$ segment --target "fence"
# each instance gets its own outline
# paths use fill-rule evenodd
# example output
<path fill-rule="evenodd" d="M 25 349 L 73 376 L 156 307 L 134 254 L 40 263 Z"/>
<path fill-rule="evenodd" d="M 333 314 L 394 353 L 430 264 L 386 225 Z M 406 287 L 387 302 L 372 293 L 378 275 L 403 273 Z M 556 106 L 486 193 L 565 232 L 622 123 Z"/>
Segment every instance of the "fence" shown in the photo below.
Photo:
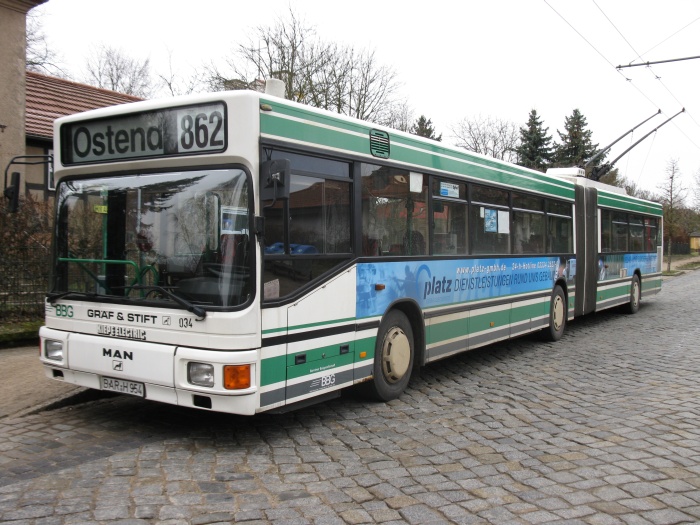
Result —
<path fill-rule="evenodd" d="M 671 255 L 687 255 L 691 253 L 690 247 L 690 243 L 672 242 L 671 245 Z M 668 253 L 665 248 L 665 254 Z"/>
<path fill-rule="evenodd" d="M 36 201 L 29 197 L 20 201 L 18 213 L 7 213 L 7 202 L 4 198 L 0 199 L 0 322 L 38 320 L 44 316 L 44 298 L 49 287 L 52 216 L 51 206 L 47 203 Z"/>

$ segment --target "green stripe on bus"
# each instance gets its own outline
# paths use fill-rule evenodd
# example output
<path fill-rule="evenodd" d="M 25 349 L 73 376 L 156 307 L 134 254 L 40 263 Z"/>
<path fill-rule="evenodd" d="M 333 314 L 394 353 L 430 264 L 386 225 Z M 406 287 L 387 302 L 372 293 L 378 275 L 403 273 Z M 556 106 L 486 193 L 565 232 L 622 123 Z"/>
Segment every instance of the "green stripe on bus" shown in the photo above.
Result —
<path fill-rule="evenodd" d="M 479 180 L 517 186 L 521 188 L 570 199 L 574 196 L 573 184 L 567 181 L 527 171 L 508 164 L 500 164 L 496 161 L 473 156 L 436 146 L 431 146 L 399 136 L 392 135 L 392 160 L 442 171 L 464 174 Z M 303 137 L 304 142 L 365 155 L 369 154 L 369 127 L 330 118 L 284 106 L 275 105 L 275 111 L 308 121 L 304 122 L 280 117 L 274 113 L 261 112 L 261 133 L 293 140 Z M 326 127 L 317 126 L 316 123 Z"/>
<path fill-rule="evenodd" d="M 662 284 L 662 278 L 648 278 L 642 280 L 642 291 L 646 291 L 657 288 L 661 288 Z"/>
<path fill-rule="evenodd" d="M 544 301 L 541 303 L 516 306 L 511 308 L 505 307 L 503 310 L 474 316 L 470 318 L 464 318 L 442 322 L 437 322 L 429 326 L 427 341 L 427 345 L 467 336 L 471 334 L 516 323 L 527 321 L 533 318 L 540 318 L 548 314 L 549 302 Z M 495 326 L 490 326 L 492 321 Z"/>
<path fill-rule="evenodd" d="M 663 216 L 663 210 L 660 204 L 635 200 L 623 195 L 612 195 L 601 193 L 598 194 L 598 205 L 618 209 L 622 209 L 628 211 L 650 214 L 659 216 Z"/>
<path fill-rule="evenodd" d="M 355 340 L 355 348 L 356 360 L 357 362 L 362 361 L 368 358 L 373 358 L 374 356 L 376 341 L 376 337 L 370 337 L 366 338 Z M 361 358 L 360 355 L 363 352 L 367 353 L 365 358 Z"/>
<path fill-rule="evenodd" d="M 604 301 L 610 299 L 627 295 L 630 293 L 630 287 L 629 283 L 624 283 L 620 285 L 602 290 L 600 288 L 597 292 L 597 302 Z"/>
<path fill-rule="evenodd" d="M 342 366 L 338 360 L 329 358 L 324 360 L 321 355 L 330 351 L 338 352 L 341 343 L 334 345 L 312 349 L 285 356 L 279 356 L 263 359 L 261 363 L 261 386 L 267 386 L 272 384 L 286 381 L 288 372 L 287 367 L 294 367 L 300 365 L 294 365 L 295 354 L 307 354 L 307 366 L 317 362 L 317 366 L 325 366 L 336 362 L 336 366 Z M 370 361 L 374 358 L 374 354 L 376 337 L 368 337 L 349 342 L 350 348 L 350 352 L 339 357 L 351 356 L 347 363 L 343 360 L 343 364 L 347 364 L 351 362 L 363 362 Z M 293 376 L 291 374 L 289 379 L 303 375 L 298 373 Z M 363 358 L 359 356 L 363 351 L 367 355 Z"/>
<path fill-rule="evenodd" d="M 466 336 L 469 331 L 469 319 L 466 318 L 459 319 L 431 324 L 428 328 L 426 338 L 426 343 L 430 344 Z"/>
<path fill-rule="evenodd" d="M 357 319 L 354 317 L 348 317 L 350 318 L 337 319 L 331 320 L 292 326 L 287 329 L 291 332 L 297 330 L 307 329 L 321 326 L 325 326 L 346 323 L 353 322 Z"/>
<path fill-rule="evenodd" d="M 276 383 L 285 381 L 287 372 L 286 368 L 286 356 L 278 356 L 274 357 L 262 359 L 261 364 L 261 386 L 265 386 Z"/>
<path fill-rule="evenodd" d="M 344 354 L 342 355 L 338 355 L 332 358 L 322 359 L 305 363 L 298 365 L 290 366 L 287 370 L 287 379 L 290 380 L 327 370 L 331 373 L 334 369 L 354 363 L 354 354 Z"/>
<path fill-rule="evenodd" d="M 301 325 L 297 325 L 289 327 L 284 326 L 284 327 L 262 330 L 262 334 L 265 335 L 273 334 L 275 333 L 288 331 L 291 332 L 295 330 L 299 330 L 312 328 L 316 327 L 332 325 L 353 322 L 357 319 L 353 317 L 338 319 L 322 321 L 314 323 L 310 323 Z"/>
<path fill-rule="evenodd" d="M 306 361 L 307 363 L 315 361 L 319 361 L 325 359 L 327 355 L 329 358 L 335 355 L 339 355 L 340 347 L 347 344 L 349 348 L 348 353 L 350 354 L 354 353 L 354 341 L 347 341 L 345 342 L 341 342 L 326 346 L 303 350 L 298 352 L 287 354 L 287 366 L 295 366 L 295 360 L 298 355 L 305 355 Z"/>

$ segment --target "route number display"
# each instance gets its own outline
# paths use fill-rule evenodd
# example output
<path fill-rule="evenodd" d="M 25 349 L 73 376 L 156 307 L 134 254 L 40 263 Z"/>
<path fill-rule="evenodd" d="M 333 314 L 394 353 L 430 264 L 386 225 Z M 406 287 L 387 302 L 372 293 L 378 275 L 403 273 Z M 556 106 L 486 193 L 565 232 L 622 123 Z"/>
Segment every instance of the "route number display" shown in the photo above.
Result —
<path fill-rule="evenodd" d="M 80 121 L 63 125 L 60 131 L 63 143 L 62 158 L 63 165 L 74 165 L 143 158 L 178 156 L 202 153 L 213 153 L 225 151 L 227 143 L 227 116 L 226 105 L 222 102 L 211 103 L 130 114 L 108 118 Z"/>

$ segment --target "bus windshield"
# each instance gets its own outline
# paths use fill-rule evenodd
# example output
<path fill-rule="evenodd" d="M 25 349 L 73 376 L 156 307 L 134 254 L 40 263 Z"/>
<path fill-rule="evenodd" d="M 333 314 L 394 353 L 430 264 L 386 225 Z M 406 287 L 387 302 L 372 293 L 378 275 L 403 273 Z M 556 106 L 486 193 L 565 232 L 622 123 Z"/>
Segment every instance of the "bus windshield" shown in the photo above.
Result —
<path fill-rule="evenodd" d="M 247 175 L 241 169 L 218 169 L 62 181 L 57 188 L 56 265 L 52 295 L 75 294 L 114 301 L 151 301 L 161 305 L 196 304 L 202 307 L 236 307 L 247 302 L 252 292 L 249 226 L 249 201 Z"/>

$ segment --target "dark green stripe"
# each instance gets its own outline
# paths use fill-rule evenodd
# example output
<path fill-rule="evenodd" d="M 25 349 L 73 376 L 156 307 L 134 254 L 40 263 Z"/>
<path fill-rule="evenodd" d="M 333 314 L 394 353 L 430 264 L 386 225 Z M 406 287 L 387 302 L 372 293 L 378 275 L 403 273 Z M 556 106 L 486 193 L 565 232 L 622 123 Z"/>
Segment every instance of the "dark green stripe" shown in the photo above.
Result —
<path fill-rule="evenodd" d="M 482 158 L 434 144 L 429 144 L 401 136 L 390 134 L 392 145 L 392 160 L 408 163 L 437 170 L 458 173 L 480 180 L 518 186 L 522 188 L 570 199 L 574 196 L 573 186 L 570 182 L 523 169 L 514 165 Z M 261 133 L 297 141 L 303 136 L 303 141 L 323 146 L 366 155 L 370 154 L 369 137 L 370 126 L 360 123 L 355 123 L 284 105 L 277 102 L 264 101 L 273 106 L 275 112 L 261 112 Z M 301 122 L 280 118 L 275 113 L 291 116 L 309 121 Z M 318 127 L 311 123 L 316 123 L 336 128 L 336 130 Z M 407 145 L 420 149 L 418 151 L 401 146 Z M 360 136 L 349 135 L 347 131 L 359 133 Z M 475 164 L 467 165 L 459 161 L 466 161 Z"/>

